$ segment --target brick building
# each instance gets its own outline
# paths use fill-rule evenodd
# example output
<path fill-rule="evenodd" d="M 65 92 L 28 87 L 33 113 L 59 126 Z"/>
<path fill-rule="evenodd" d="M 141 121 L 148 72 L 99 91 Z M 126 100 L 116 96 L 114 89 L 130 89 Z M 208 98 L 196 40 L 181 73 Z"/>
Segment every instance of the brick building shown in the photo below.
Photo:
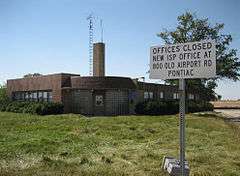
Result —
<path fill-rule="evenodd" d="M 134 113 L 135 105 L 139 102 L 151 99 L 166 101 L 179 98 L 178 91 L 178 87 L 174 86 L 150 83 L 141 82 L 136 79 L 133 79 L 125 77 L 119 77 L 105 76 L 105 50 L 104 52 L 105 45 L 101 43 L 94 44 L 93 65 L 93 76 L 81 76 L 77 74 L 73 74 L 63 73 L 48 75 L 7 80 L 7 92 L 9 97 L 14 100 L 21 101 L 39 101 L 62 102 L 64 106 L 64 111 L 67 113 L 78 113 L 88 115 L 109 115 L 132 114 Z M 198 95 L 194 93 L 189 92 L 188 97 L 190 99 L 198 99 Z"/>
<path fill-rule="evenodd" d="M 89 115 L 109 115 L 130 114 L 134 113 L 135 104 L 142 101 L 150 99 L 161 100 L 165 101 L 179 98 L 178 91 L 178 87 L 174 86 L 150 83 L 141 82 L 124 77 L 111 77 L 107 76 L 103 77 L 84 77 L 73 74 L 59 73 L 61 74 L 56 74 L 34 77 L 7 80 L 7 90 L 8 96 L 17 101 L 45 101 L 62 102 L 64 105 L 64 109 L 66 113 L 79 113 Z M 198 95 L 193 93 L 188 94 L 189 99 L 196 99 Z"/>

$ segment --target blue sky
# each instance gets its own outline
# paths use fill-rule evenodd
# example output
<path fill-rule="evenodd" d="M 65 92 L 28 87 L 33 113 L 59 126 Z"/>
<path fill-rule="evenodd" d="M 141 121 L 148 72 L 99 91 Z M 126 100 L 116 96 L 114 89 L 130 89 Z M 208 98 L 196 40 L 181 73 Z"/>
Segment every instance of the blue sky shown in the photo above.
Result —
<path fill-rule="evenodd" d="M 173 29 L 177 24 L 176 17 L 187 11 L 196 12 L 196 16 L 209 18 L 211 23 L 225 23 L 224 33 L 230 33 L 233 37 L 232 47 L 240 50 L 240 22 L 239 17 L 240 1 L 236 0 L 201 0 L 195 1 L 185 0 L 131 0 L 121 0 L 117 1 L 107 0 L 91 0 L 87 1 L 75 0 L 0 0 L 0 57 L 1 61 L 0 78 L 0 83 L 6 82 L 6 79 L 22 77 L 24 74 L 37 72 L 43 74 L 63 72 L 78 73 L 82 75 L 88 75 L 89 70 L 88 57 L 88 22 L 85 18 L 92 12 L 96 15 L 95 25 L 95 41 L 100 41 L 100 28 L 99 19 L 103 19 L 104 33 L 104 41 L 106 44 L 106 75 L 113 75 L 135 77 L 148 76 L 146 72 L 149 66 L 149 46 L 164 43 L 155 34 L 164 29 Z M 226 99 L 240 99 L 240 82 L 233 82 L 224 80 L 219 82 L 219 86 L 216 91 Z"/>

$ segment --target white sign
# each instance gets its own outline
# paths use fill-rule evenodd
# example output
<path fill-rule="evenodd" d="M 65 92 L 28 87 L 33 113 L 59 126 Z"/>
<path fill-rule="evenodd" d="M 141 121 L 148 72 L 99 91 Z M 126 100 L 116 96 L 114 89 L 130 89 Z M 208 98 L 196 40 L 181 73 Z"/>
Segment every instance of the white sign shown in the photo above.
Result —
<path fill-rule="evenodd" d="M 164 79 L 162 80 L 171 79 L 175 79 L 204 78 L 208 78 L 215 77 L 216 73 L 216 48 L 214 40 L 206 40 L 208 41 L 203 41 L 177 44 L 161 46 L 154 46 L 150 48 L 150 79 Z"/>
<path fill-rule="evenodd" d="M 95 100 L 95 105 L 98 106 L 103 106 L 103 96 L 101 95 L 96 95 Z"/>

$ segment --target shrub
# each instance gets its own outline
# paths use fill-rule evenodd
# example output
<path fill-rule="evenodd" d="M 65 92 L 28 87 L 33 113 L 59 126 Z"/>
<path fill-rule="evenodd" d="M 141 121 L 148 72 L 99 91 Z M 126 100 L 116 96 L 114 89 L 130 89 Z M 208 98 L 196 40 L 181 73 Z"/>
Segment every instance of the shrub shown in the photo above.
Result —
<path fill-rule="evenodd" d="M 138 114 L 148 115 L 152 115 L 165 114 L 166 112 L 166 108 L 167 106 L 166 102 L 152 101 L 148 101 L 144 102 L 141 102 L 137 104 L 135 108 L 135 112 Z"/>
<path fill-rule="evenodd" d="M 144 101 L 146 102 L 141 102 L 136 105 L 135 110 L 136 114 L 147 115 L 166 115 L 175 114 L 179 112 L 179 102 L 177 101 Z M 208 102 L 200 101 L 199 102 L 195 101 L 189 101 L 187 104 L 186 112 L 194 112 L 209 111 L 213 111 L 213 105 Z"/>
<path fill-rule="evenodd" d="M 36 110 L 36 113 L 40 115 L 55 114 L 62 114 L 64 110 L 63 104 L 59 103 L 49 103 L 45 102 L 40 104 L 36 107 L 35 106 Z"/>
<path fill-rule="evenodd" d="M 168 114 L 175 114 L 179 112 L 179 101 L 174 100 L 172 101 L 167 101 L 166 104 L 167 104 L 165 110 L 167 115 Z"/>
<path fill-rule="evenodd" d="M 208 102 L 204 102 L 203 108 L 204 106 L 203 110 L 204 108 L 204 111 L 213 111 L 214 109 L 214 108 L 213 104 L 212 104 Z"/>
<path fill-rule="evenodd" d="M 7 107 L 7 106 L 10 102 L 10 101 L 7 95 L 7 91 L 6 86 L 4 86 L 0 85 L 0 111 L 5 111 Z"/>
<path fill-rule="evenodd" d="M 5 109 L 5 111 L 9 112 L 24 113 L 36 114 L 41 115 L 58 114 L 62 114 L 64 110 L 63 104 L 59 103 L 47 102 L 23 102 L 13 101 L 9 103 L 8 103 Z"/>
<path fill-rule="evenodd" d="M 7 105 L 6 110 L 6 111 L 11 112 L 21 113 L 26 106 L 27 106 L 26 103 L 13 101 L 14 102 L 11 102 Z"/>
<path fill-rule="evenodd" d="M 146 103 L 148 102 L 139 102 L 141 103 L 137 103 L 135 107 L 135 112 L 138 114 L 143 114 L 143 115 L 147 112 L 145 111 Z"/>
<path fill-rule="evenodd" d="M 211 103 L 204 101 L 197 101 L 199 102 L 193 101 L 189 101 L 187 108 L 188 108 L 188 112 L 194 112 L 209 111 L 213 111 L 214 107 Z"/>
<path fill-rule="evenodd" d="M 8 102 L 0 101 L 0 111 L 6 111 L 6 109 L 9 103 Z"/>

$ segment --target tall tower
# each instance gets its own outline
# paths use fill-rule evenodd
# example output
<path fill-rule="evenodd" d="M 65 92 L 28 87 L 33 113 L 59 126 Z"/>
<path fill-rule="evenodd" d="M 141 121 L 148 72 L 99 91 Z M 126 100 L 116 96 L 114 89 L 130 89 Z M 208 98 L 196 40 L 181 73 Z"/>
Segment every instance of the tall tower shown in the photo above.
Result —
<path fill-rule="evenodd" d="M 87 18 L 88 21 L 89 19 L 89 75 L 92 76 L 93 68 L 93 16 L 91 13 Z"/>
<path fill-rule="evenodd" d="M 93 76 L 105 76 L 105 44 L 102 42 L 98 42 L 100 43 L 94 43 L 93 46 Z"/>

